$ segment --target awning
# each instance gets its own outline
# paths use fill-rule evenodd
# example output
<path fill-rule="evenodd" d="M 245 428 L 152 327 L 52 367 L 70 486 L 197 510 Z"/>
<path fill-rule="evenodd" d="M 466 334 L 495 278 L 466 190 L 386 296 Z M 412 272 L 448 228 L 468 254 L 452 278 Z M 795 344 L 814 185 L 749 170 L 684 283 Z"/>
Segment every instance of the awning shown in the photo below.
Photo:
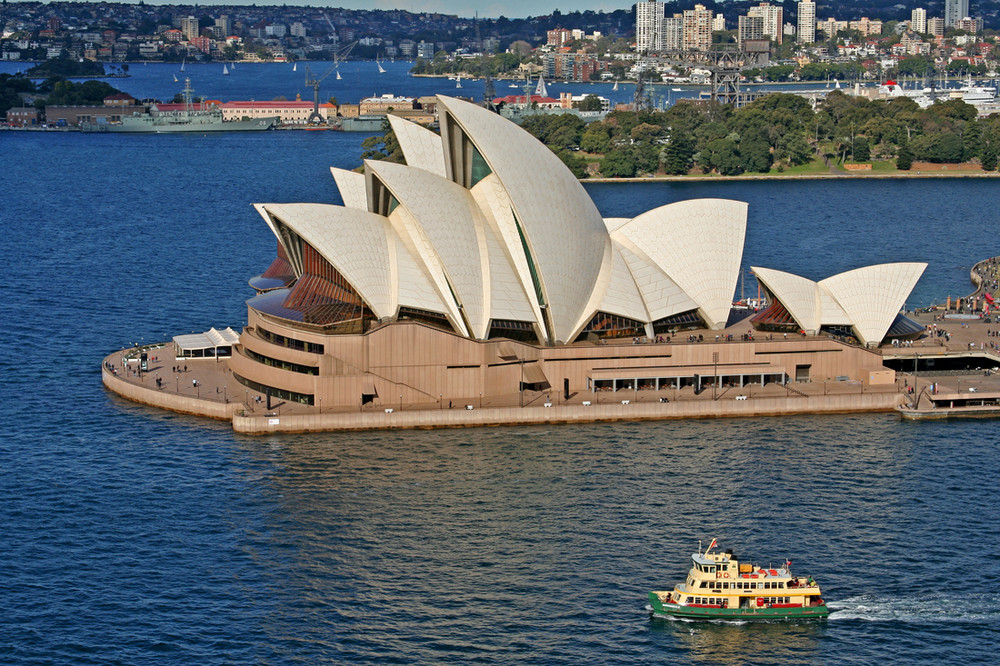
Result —
<path fill-rule="evenodd" d="M 363 382 L 362 395 L 365 396 L 378 396 L 375 386 L 373 382 Z"/>
<path fill-rule="evenodd" d="M 213 328 L 204 333 L 173 336 L 173 343 L 179 352 L 199 350 L 214 349 L 221 347 L 231 347 L 239 342 L 239 336 L 230 326 L 221 331 Z"/>
<path fill-rule="evenodd" d="M 514 346 L 511 342 L 501 342 L 498 346 L 497 353 L 500 358 L 506 361 L 518 360 L 518 355 Z"/>
<path fill-rule="evenodd" d="M 698 375 L 711 377 L 715 375 L 726 376 L 740 375 L 749 376 L 772 375 L 783 375 L 786 371 L 783 366 L 767 364 L 746 364 L 732 365 L 721 364 L 717 365 L 640 367 L 630 368 L 594 369 L 588 375 L 593 380 L 666 378 L 689 377 Z"/>
<path fill-rule="evenodd" d="M 523 381 L 524 387 L 533 390 L 544 390 L 551 386 L 539 364 L 537 362 L 524 365 L 523 370 Z"/>

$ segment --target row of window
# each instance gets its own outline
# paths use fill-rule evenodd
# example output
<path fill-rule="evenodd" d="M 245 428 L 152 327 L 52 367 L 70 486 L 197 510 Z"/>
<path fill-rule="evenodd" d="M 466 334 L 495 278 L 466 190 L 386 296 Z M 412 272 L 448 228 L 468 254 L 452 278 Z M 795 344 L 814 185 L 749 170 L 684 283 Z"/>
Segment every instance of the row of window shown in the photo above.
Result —
<path fill-rule="evenodd" d="M 258 335 L 263 339 L 273 344 L 296 350 L 319 354 L 323 354 L 325 350 L 324 345 L 300 340 L 288 337 L 271 332 L 258 326 L 257 331 Z"/>
<path fill-rule="evenodd" d="M 269 357 L 257 353 L 249 349 L 244 348 L 245 354 L 251 359 L 259 363 L 284 370 L 311 375 L 318 375 L 318 367 L 303 365 Z"/>
<path fill-rule="evenodd" d="M 728 605 L 728 599 L 724 598 L 708 597 L 694 597 L 688 596 L 685 600 L 685 604 L 708 605 Z M 790 597 L 762 597 L 762 603 L 769 604 L 790 604 Z"/>
<path fill-rule="evenodd" d="M 719 589 L 736 589 L 743 590 L 766 589 L 784 589 L 785 585 L 785 581 L 768 581 L 764 582 L 758 581 L 723 581 L 715 580 L 701 581 L 699 585 L 695 585 L 695 581 L 692 578 L 692 587 Z"/>
<path fill-rule="evenodd" d="M 237 381 L 252 390 L 279 399 L 309 405 L 314 405 L 314 396 L 311 394 L 303 394 L 264 385 L 249 379 L 245 378 L 234 372 L 233 375 Z"/>

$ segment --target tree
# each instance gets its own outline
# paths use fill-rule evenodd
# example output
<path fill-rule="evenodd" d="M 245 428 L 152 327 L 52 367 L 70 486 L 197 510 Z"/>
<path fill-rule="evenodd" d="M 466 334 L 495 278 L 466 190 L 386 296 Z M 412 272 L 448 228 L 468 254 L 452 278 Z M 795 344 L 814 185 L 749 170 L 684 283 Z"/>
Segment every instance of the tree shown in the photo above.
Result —
<path fill-rule="evenodd" d="M 607 129 L 603 123 L 591 123 L 584 132 L 580 141 L 580 149 L 589 153 L 598 153 L 602 154 L 608 152 L 611 148 L 611 143 L 609 134 Z"/>
<path fill-rule="evenodd" d="M 672 137 L 670 141 L 660 154 L 660 160 L 664 173 L 672 175 L 680 175 L 687 174 L 693 165 L 694 143 L 689 136 L 679 133 L 676 137 Z"/>
<path fill-rule="evenodd" d="M 910 170 L 913 160 L 913 155 L 907 143 L 903 143 L 899 148 L 897 152 L 896 163 L 896 168 L 900 170 Z"/>
<path fill-rule="evenodd" d="M 743 170 L 764 173 L 769 172 L 773 161 L 769 144 L 760 136 L 753 136 L 751 135 L 743 139 L 739 144 L 739 155 Z"/>
<path fill-rule="evenodd" d="M 593 94 L 585 96 L 580 102 L 574 102 L 573 107 L 581 111 L 602 111 L 602 104 L 598 96 Z"/>
<path fill-rule="evenodd" d="M 383 135 L 367 137 L 362 142 L 362 147 L 366 149 L 362 155 L 363 159 L 380 160 L 397 163 L 405 163 L 405 159 L 400 145 L 388 121 L 384 120 L 382 124 Z"/>
<path fill-rule="evenodd" d="M 619 147 L 614 149 L 607 153 L 600 163 L 600 171 L 603 176 L 612 178 L 619 177 L 631 177 L 635 176 L 637 170 L 637 166 L 633 156 L 627 147 Z"/>
<path fill-rule="evenodd" d="M 710 141 L 699 154 L 697 158 L 704 171 L 715 170 L 722 175 L 738 175 L 744 171 L 741 163 L 736 141 L 730 137 Z"/>
<path fill-rule="evenodd" d="M 854 140 L 853 155 L 853 160 L 856 162 L 865 162 L 869 160 L 871 156 L 867 137 L 859 136 Z"/>

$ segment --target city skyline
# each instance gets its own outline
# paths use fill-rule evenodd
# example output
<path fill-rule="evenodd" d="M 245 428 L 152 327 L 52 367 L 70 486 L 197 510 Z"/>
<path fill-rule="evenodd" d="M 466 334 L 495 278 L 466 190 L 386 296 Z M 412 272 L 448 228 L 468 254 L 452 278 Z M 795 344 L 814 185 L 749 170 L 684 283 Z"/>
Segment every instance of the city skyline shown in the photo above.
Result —
<path fill-rule="evenodd" d="M 577 0 L 570 2 L 563 0 L 325 0 L 313 0 L 300 3 L 305 6 L 359 10 L 403 10 L 413 12 L 433 12 L 471 18 L 477 14 L 484 18 L 497 18 L 501 16 L 509 18 L 521 18 L 548 15 L 557 10 L 565 13 L 588 10 L 609 12 L 624 9 L 630 9 L 635 3 L 623 0 Z M 226 5 L 236 6 L 265 5 L 270 3 L 254 0 L 210 0 L 206 2 L 198 2 L 199 6 Z M 168 0 L 152 0 L 145 3 L 151 5 L 177 4 Z"/>

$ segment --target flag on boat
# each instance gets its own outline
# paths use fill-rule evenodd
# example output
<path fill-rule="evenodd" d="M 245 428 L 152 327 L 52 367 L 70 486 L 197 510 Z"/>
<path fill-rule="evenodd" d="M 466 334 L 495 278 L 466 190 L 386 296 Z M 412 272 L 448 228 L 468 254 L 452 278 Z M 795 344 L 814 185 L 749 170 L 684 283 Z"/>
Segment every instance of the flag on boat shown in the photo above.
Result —
<path fill-rule="evenodd" d="M 713 539 L 712 541 L 706 550 L 706 554 L 710 550 L 717 545 L 717 539 Z"/>

